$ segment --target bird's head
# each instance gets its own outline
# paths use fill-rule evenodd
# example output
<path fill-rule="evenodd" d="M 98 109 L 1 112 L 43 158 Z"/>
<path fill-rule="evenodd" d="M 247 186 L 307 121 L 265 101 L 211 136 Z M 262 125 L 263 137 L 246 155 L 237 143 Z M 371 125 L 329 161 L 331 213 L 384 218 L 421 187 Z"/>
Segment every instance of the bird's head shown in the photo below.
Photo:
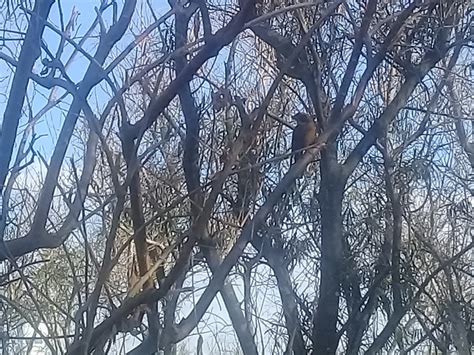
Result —
<path fill-rule="evenodd" d="M 302 113 L 300 112 L 294 115 L 293 115 L 292 119 L 296 121 L 297 124 L 304 124 L 313 121 L 313 120 L 312 116 L 306 113 Z"/>

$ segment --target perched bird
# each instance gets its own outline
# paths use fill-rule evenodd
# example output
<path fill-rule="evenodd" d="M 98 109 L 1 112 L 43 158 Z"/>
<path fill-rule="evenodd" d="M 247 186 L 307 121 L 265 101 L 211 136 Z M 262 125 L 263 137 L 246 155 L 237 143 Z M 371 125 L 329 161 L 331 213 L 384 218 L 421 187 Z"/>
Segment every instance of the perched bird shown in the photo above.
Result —
<path fill-rule="evenodd" d="M 303 113 L 296 113 L 292 118 L 296 121 L 297 125 L 294 129 L 292 139 L 292 152 L 294 153 L 293 157 L 293 164 L 300 159 L 304 153 L 304 148 L 305 148 L 315 143 L 317 134 L 316 124 L 313 119 L 309 114 Z"/>

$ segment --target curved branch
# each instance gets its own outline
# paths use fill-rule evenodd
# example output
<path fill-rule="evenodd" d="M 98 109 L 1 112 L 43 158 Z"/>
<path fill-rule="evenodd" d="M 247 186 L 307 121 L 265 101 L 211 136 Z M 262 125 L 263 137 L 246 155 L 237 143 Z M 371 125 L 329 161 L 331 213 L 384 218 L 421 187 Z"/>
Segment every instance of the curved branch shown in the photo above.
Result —
<path fill-rule="evenodd" d="M 37 0 L 35 4 L 23 44 L 20 53 L 18 61 L 18 70 L 15 71 L 4 114 L 2 124 L 2 132 L 0 136 L 0 193 L 2 192 L 7 176 L 15 142 L 24 101 L 30 76 L 33 66 L 40 54 L 41 39 L 44 29 L 46 20 L 53 4 L 55 0 Z"/>

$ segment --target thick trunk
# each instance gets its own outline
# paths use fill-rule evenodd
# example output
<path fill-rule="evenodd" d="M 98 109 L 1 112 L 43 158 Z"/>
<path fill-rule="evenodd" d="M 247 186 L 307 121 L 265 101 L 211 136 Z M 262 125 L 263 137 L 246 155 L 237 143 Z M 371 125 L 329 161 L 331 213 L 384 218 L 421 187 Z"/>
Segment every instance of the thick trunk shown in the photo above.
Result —
<path fill-rule="evenodd" d="M 321 258 L 319 300 L 313 323 L 313 332 L 314 354 L 335 354 L 338 344 L 338 337 L 336 327 L 338 315 L 340 292 L 340 276 L 339 269 L 342 259 L 342 203 L 345 181 L 342 177 L 340 166 L 337 162 L 335 151 L 335 147 L 330 147 L 322 154 L 321 167 L 321 184 L 319 198 L 321 213 Z"/>

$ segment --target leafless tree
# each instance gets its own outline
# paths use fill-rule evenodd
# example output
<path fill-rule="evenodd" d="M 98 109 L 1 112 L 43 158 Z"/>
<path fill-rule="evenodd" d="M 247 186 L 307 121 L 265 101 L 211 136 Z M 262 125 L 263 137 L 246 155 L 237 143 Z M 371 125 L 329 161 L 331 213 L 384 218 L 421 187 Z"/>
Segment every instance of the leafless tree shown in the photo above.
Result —
<path fill-rule="evenodd" d="M 0 218 L 0 337 L 3 353 L 127 353 L 131 354 L 220 353 L 231 351 L 247 354 L 353 354 L 410 353 L 414 351 L 469 354 L 473 344 L 472 311 L 473 185 L 474 143 L 472 71 L 473 19 L 469 0 L 323 1 L 310 2 L 171 0 L 166 5 L 148 0 L 98 0 L 95 8 L 58 0 L 2 1 L 0 65 L 4 95 L 0 141 L 0 187 L 2 208 Z M 318 133 L 315 142 L 291 165 L 292 115 L 302 111 L 316 118 Z"/>

